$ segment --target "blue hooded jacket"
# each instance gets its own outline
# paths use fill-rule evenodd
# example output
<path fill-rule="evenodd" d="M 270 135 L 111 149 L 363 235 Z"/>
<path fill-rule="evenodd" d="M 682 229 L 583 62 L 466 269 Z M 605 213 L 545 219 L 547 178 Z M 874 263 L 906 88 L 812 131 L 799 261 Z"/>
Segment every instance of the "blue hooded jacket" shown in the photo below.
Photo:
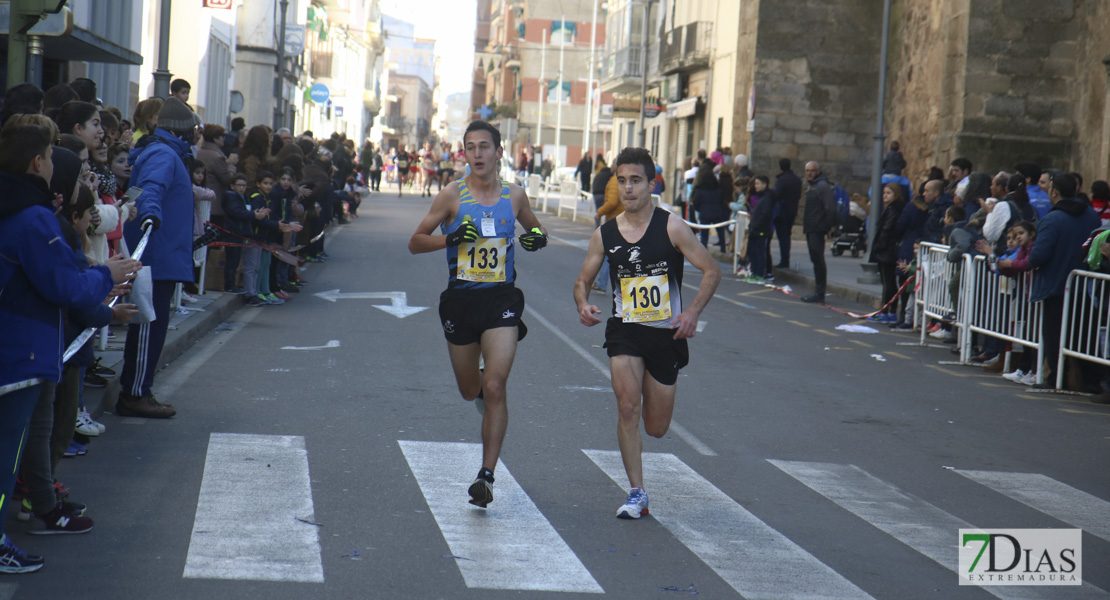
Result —
<path fill-rule="evenodd" d="M 1030 300 L 1034 302 L 1064 294 L 1067 278 L 1072 270 L 1080 267 L 1088 252 L 1082 246 L 1092 232 L 1101 226 L 1101 221 L 1088 204 L 1076 198 L 1065 198 L 1058 201 L 1037 225 L 1037 233 L 1029 258 L 1029 266 L 1038 269 L 1030 292 Z"/>
<path fill-rule="evenodd" d="M 63 353 L 65 349 L 62 307 L 94 308 L 106 298 L 114 285 L 108 267 L 100 266 L 87 269 L 79 262 L 76 254 L 66 242 L 58 222 L 50 207 L 50 195 L 42 178 L 0 173 L 0 333 L 0 386 L 36 379 L 58 382 L 61 377 Z"/>
<path fill-rule="evenodd" d="M 160 228 L 152 234 L 145 252 L 141 259 L 144 266 L 151 266 L 153 281 L 194 281 L 192 239 L 193 235 L 194 203 L 192 185 L 184 160 L 189 154 L 189 145 L 164 129 L 156 129 L 154 133 L 143 137 L 129 155 L 129 162 L 133 167 L 130 185 L 144 190 L 135 202 L 138 218 L 125 224 L 124 233 L 129 249 L 135 250 L 142 236 L 141 224 L 149 217 L 154 216 L 160 220 Z"/>

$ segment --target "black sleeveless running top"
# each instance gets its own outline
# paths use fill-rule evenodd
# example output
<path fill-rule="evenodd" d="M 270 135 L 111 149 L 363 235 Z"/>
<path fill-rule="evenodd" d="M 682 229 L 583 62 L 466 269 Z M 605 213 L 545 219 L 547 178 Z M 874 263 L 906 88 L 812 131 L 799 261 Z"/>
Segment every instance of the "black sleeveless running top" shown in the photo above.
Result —
<path fill-rule="evenodd" d="M 675 328 L 674 321 L 682 312 L 681 289 L 685 258 L 673 245 L 667 232 L 667 224 L 671 213 L 656 206 L 644 235 L 634 243 L 628 242 L 619 231 L 616 218 L 606 222 L 601 228 L 605 257 L 610 266 L 610 281 L 613 292 L 613 316 L 631 322 L 658 328 Z"/>

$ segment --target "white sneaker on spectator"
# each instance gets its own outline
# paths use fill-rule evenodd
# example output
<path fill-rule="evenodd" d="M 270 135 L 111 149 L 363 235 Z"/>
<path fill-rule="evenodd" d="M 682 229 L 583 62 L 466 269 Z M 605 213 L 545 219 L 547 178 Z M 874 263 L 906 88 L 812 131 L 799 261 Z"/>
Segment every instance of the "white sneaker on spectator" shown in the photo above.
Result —
<path fill-rule="evenodd" d="M 1033 386 L 1036 382 L 1037 375 L 1034 371 L 1026 374 L 1021 378 L 1016 380 L 1017 382 L 1027 386 Z"/>
<path fill-rule="evenodd" d="M 190 303 L 188 304 L 196 303 L 199 299 L 193 295 L 183 291 L 181 294 L 181 299 L 182 303 Z"/>
<path fill-rule="evenodd" d="M 1006 379 L 1011 381 L 1018 382 L 1026 375 L 1022 370 L 1019 369 L 1012 372 L 1003 374 L 1002 377 Z"/>
<path fill-rule="evenodd" d="M 93 423 L 91 417 L 87 412 L 82 411 L 77 414 L 75 429 L 76 432 L 86 436 L 93 437 L 100 435 L 100 430 Z"/>
<path fill-rule="evenodd" d="M 106 430 L 106 426 L 99 422 L 94 420 L 88 412 L 82 409 L 78 416 L 79 420 L 83 415 L 85 419 L 95 427 L 97 428 L 100 434 L 104 434 Z"/>
<path fill-rule="evenodd" d="M 942 328 L 928 334 L 931 337 L 940 339 L 945 337 L 947 335 L 947 331 Z"/>

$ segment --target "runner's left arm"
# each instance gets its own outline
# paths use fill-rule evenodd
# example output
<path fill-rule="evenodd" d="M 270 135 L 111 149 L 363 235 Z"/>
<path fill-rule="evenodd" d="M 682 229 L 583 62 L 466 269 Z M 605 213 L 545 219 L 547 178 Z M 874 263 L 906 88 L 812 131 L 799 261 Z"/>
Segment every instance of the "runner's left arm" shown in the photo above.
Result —
<path fill-rule="evenodd" d="M 710 299 L 712 298 L 721 279 L 721 273 L 719 265 L 695 237 L 691 229 L 676 215 L 670 215 L 667 227 L 670 240 L 693 266 L 702 272 L 702 280 L 696 295 L 689 305 L 676 320 L 677 324 L 674 339 L 690 338 L 695 336 L 698 318 Z"/>
<path fill-rule="evenodd" d="M 512 198 L 517 217 L 517 221 L 524 227 L 525 231 L 531 231 L 532 228 L 539 228 L 546 237 L 547 231 L 541 224 L 531 208 L 529 200 L 524 189 L 515 185 L 511 185 Z"/>

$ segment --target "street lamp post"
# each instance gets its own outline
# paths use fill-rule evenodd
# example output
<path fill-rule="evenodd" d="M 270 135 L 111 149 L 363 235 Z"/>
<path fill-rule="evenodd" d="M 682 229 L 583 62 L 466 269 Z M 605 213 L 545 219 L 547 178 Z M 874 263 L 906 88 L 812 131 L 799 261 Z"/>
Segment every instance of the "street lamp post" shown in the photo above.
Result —
<path fill-rule="evenodd" d="M 557 110 L 557 122 L 555 146 L 555 159 L 554 164 L 557 169 L 561 165 L 558 154 L 561 142 L 562 120 L 562 110 L 563 100 L 562 96 L 563 88 L 564 66 L 564 52 L 566 39 L 565 20 L 565 16 L 561 20 L 561 28 L 560 33 L 561 39 L 560 44 L 558 86 L 557 97 L 558 101 Z"/>
<path fill-rule="evenodd" d="M 870 225 L 867 229 L 868 241 L 868 249 L 872 249 L 877 232 L 877 228 L 883 208 L 882 200 L 881 167 L 885 139 L 884 130 L 885 94 L 890 18 L 891 0 L 885 0 L 884 5 L 881 45 L 881 55 L 879 77 L 877 115 L 876 132 L 874 136 L 874 141 L 870 198 Z"/>
<path fill-rule="evenodd" d="M 588 81 L 586 93 L 586 103 L 585 120 L 582 146 L 586 156 L 589 156 L 592 148 L 592 116 L 594 75 L 596 68 L 595 60 L 596 52 L 597 16 L 599 0 L 594 0 L 590 54 L 589 63 Z"/>
<path fill-rule="evenodd" d="M 280 0 L 280 32 L 277 43 L 278 58 L 277 63 L 277 76 L 274 87 L 275 103 L 273 121 L 273 127 L 275 131 L 284 126 L 284 98 L 285 58 L 285 40 L 287 25 L 287 16 L 288 0 Z"/>
<path fill-rule="evenodd" d="M 641 85 L 640 104 L 639 127 L 639 143 L 640 147 L 646 147 L 646 127 L 645 123 L 647 66 L 647 52 L 648 22 L 651 5 L 654 0 L 646 0 L 642 3 L 644 12 L 642 26 L 641 51 Z"/>
<path fill-rule="evenodd" d="M 541 70 L 539 82 L 539 108 L 537 118 L 537 127 L 536 144 L 542 148 L 541 159 L 546 157 L 546 149 L 543 149 L 542 130 L 543 121 L 544 101 L 547 92 L 547 88 L 545 79 L 546 59 L 546 52 L 547 30 L 541 30 Z"/>
<path fill-rule="evenodd" d="M 154 97 L 164 99 L 170 95 L 170 82 L 172 75 L 168 69 L 168 60 L 172 4 L 171 0 L 161 0 L 160 11 L 158 58 L 156 70 L 153 74 L 154 88 Z"/>

